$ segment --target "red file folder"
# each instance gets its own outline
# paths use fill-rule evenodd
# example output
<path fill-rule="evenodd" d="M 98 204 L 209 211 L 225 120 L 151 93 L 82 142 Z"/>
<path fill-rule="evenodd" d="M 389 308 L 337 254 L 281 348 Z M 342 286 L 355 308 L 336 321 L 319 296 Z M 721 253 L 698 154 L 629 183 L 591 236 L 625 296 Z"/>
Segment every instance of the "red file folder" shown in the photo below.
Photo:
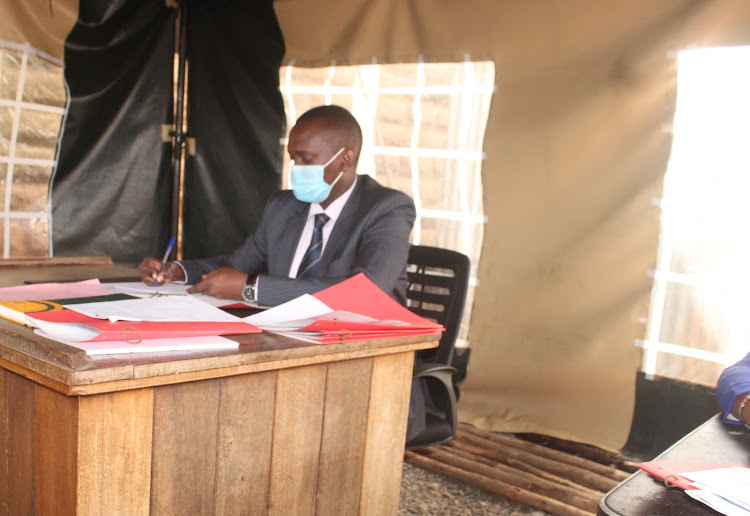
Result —
<path fill-rule="evenodd" d="M 263 328 L 285 335 L 312 342 L 323 343 L 346 342 L 419 335 L 438 335 L 444 330 L 443 326 L 421 317 L 401 305 L 380 289 L 362 273 L 312 295 L 330 308 L 331 312 L 312 317 L 275 325 Z"/>
<path fill-rule="evenodd" d="M 87 342 L 104 341 L 121 341 L 133 342 L 148 339 L 188 337 L 193 336 L 207 336 L 260 333 L 260 329 L 243 321 L 212 322 L 196 321 L 167 322 L 147 321 L 120 321 L 112 322 L 108 320 L 92 318 L 69 309 L 28 314 L 29 318 L 60 324 L 76 324 L 88 327 L 99 332 L 95 337 L 86 340 Z"/>
<path fill-rule="evenodd" d="M 689 461 L 660 461 L 643 462 L 638 465 L 639 468 L 657 478 L 664 481 L 665 485 L 670 486 L 678 487 L 684 490 L 697 489 L 691 484 L 693 482 L 680 474 L 683 473 L 733 467 L 747 467 L 739 464 L 729 463 L 712 463 Z"/>

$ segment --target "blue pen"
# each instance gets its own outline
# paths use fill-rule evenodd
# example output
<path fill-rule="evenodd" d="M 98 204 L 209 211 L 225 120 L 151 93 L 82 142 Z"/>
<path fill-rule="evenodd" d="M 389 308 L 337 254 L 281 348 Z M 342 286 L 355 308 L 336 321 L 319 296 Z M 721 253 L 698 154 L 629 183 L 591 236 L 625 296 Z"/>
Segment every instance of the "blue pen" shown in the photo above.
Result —
<path fill-rule="evenodd" d="M 165 253 L 162 260 L 161 265 L 160 272 L 163 270 L 168 260 L 168 258 L 175 243 L 175 236 L 172 236 L 169 242 Z M 158 284 L 158 280 L 155 279 L 153 286 L 156 287 Z M 158 278 L 158 273 L 157 276 Z"/>

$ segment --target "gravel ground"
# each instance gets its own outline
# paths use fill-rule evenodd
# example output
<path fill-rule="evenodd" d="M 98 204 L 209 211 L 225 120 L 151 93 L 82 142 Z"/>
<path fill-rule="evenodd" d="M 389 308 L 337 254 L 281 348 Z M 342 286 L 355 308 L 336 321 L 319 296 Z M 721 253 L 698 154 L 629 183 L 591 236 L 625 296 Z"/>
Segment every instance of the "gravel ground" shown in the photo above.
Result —
<path fill-rule="evenodd" d="M 522 516 L 547 516 L 547 513 L 525 506 L 491 493 L 486 492 L 466 483 L 454 480 L 404 462 L 400 499 L 399 516 L 419 515 L 440 516 L 494 516 L 499 515 Z"/>

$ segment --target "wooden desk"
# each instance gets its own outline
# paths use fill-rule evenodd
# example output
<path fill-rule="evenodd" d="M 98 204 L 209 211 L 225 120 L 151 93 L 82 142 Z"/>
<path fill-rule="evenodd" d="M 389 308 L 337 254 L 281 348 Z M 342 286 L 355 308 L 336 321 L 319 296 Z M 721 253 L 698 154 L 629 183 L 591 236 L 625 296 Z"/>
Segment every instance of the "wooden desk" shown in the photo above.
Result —
<path fill-rule="evenodd" d="M 397 514 L 414 350 L 435 347 L 434 337 L 415 337 L 320 346 L 267 334 L 234 336 L 241 344 L 238 350 L 89 357 L 79 350 L 35 336 L 30 329 L 0 319 L 0 514 L 276 514 L 285 516 L 300 514 Z M 0 269 L 0 287 L 39 277 L 53 279 L 49 269 Z M 67 268 L 80 278 L 123 276 L 123 271 L 113 266 Z"/>
<path fill-rule="evenodd" d="M 680 488 L 668 488 L 660 481 L 642 471 L 638 471 L 613 489 L 600 500 L 598 511 L 599 516 L 629 516 L 633 515 L 656 516 L 668 515 L 715 516 L 717 513 L 703 504 L 689 497 Z M 654 460 L 678 460 L 737 463 L 750 466 L 750 433 L 742 428 L 724 424 L 717 415 L 679 441 Z"/>

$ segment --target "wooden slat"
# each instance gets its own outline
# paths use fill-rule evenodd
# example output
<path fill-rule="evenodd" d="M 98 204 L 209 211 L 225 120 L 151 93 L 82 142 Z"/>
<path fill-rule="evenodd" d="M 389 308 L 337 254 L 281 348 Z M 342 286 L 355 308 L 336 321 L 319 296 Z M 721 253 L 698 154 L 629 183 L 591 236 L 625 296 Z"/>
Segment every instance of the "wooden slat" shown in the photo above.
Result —
<path fill-rule="evenodd" d="M 220 379 L 159 387 L 155 390 L 151 495 L 150 511 L 154 514 L 212 514 L 214 505 L 218 412 L 220 388 Z"/>
<path fill-rule="evenodd" d="M 4 319 L 0 319 L 0 340 L 5 347 L 10 348 L 40 359 L 51 364 L 71 369 L 80 369 L 91 365 L 91 360 L 84 350 L 60 343 L 35 335 L 32 329 Z"/>
<path fill-rule="evenodd" d="M 9 477 L 8 464 L 10 422 L 8 408 L 8 378 L 11 373 L 3 369 L 0 369 L 0 516 L 9 516 Z"/>
<path fill-rule="evenodd" d="M 148 514 L 150 502 L 151 453 L 152 438 L 154 389 L 141 389 L 81 398 L 79 412 L 78 497 L 79 514 Z"/>
<path fill-rule="evenodd" d="M 365 454 L 361 499 L 359 514 L 368 515 L 398 514 L 402 465 L 404 452 L 414 353 L 407 352 L 398 354 L 379 357 L 374 359 L 371 381 Z"/>
<path fill-rule="evenodd" d="M 320 516 L 332 514 L 356 514 L 359 504 L 360 484 L 363 468 L 365 437 L 367 425 L 367 409 L 373 360 L 372 358 L 330 364 L 327 375 L 323 431 L 320 457 L 316 514 Z"/>
<path fill-rule="evenodd" d="M 36 514 L 76 514 L 76 492 L 78 435 L 77 431 L 78 399 L 64 396 L 39 385 L 36 389 L 36 421 L 35 494 Z"/>
<path fill-rule="evenodd" d="M 279 349 L 275 351 L 254 353 L 243 350 L 189 360 L 179 360 L 167 361 L 146 365 L 131 366 L 129 379 L 107 381 L 109 374 L 107 369 L 74 372 L 70 377 L 71 387 L 65 393 L 73 395 L 87 395 L 133 388 L 147 387 L 281 369 L 373 356 L 377 356 L 436 347 L 439 335 L 404 337 L 380 342 L 376 341 L 325 345 L 325 350 L 343 346 L 343 351 L 328 353 L 307 349 Z M 116 367 L 117 375 L 127 367 Z M 129 360 L 137 362 L 138 356 Z M 273 340 L 273 335 L 269 334 L 269 340 Z"/>
<path fill-rule="evenodd" d="M 314 365 L 300 368 L 287 369 L 279 371 L 277 381 L 274 426 L 274 433 L 268 513 L 272 515 L 285 516 L 291 515 L 300 516 L 314 513 L 317 488 L 317 479 L 327 365 Z"/>
<path fill-rule="evenodd" d="M 10 499 L 8 506 L 9 514 L 34 514 L 34 440 L 29 437 L 34 435 L 36 407 L 35 400 L 35 385 L 26 379 L 12 373 L 7 376 L 7 402 L 9 419 L 8 473 L 8 490 Z"/>
<path fill-rule="evenodd" d="M 267 511 L 271 455 L 276 378 L 277 372 L 265 372 L 222 379 L 219 423 L 219 448 L 217 452 L 216 495 L 215 515 L 263 515 Z"/>

